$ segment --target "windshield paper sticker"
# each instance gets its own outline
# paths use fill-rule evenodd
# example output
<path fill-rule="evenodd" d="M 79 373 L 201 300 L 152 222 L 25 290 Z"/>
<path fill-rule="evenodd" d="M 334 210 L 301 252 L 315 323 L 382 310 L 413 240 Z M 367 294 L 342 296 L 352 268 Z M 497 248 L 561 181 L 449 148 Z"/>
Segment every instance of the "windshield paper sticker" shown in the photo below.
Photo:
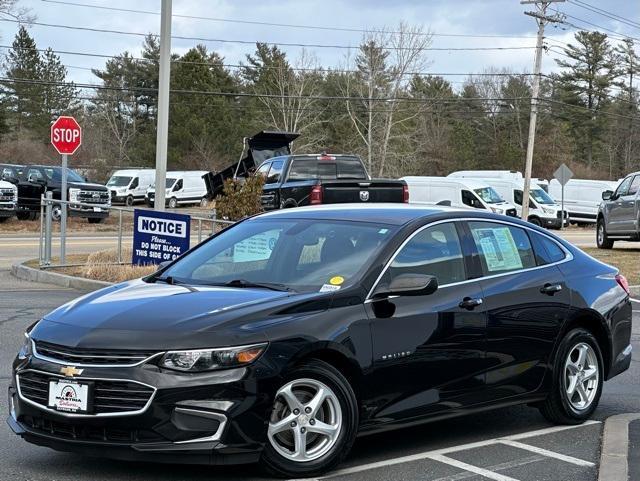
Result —
<path fill-rule="evenodd" d="M 320 288 L 319 292 L 328 292 L 335 291 L 339 290 L 341 286 L 337 285 L 325 284 Z"/>
<path fill-rule="evenodd" d="M 273 249 L 280 235 L 280 229 L 272 230 L 259 234 L 255 235 L 235 244 L 234 249 L 233 258 L 234 262 L 245 262 L 266 260 L 270 258 Z"/>
<path fill-rule="evenodd" d="M 523 265 L 516 245 L 509 228 L 506 227 L 502 228 L 478 229 L 473 229 L 473 235 L 480 247 L 487 263 L 487 267 L 490 272 L 520 269 Z"/>

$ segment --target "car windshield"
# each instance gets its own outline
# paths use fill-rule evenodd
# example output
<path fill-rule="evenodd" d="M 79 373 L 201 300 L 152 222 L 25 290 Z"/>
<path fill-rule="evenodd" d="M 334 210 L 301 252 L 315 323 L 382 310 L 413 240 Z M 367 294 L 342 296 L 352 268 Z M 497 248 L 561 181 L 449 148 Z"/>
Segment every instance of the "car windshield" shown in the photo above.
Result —
<path fill-rule="evenodd" d="M 62 167 L 47 167 L 43 169 L 46 175 L 50 180 L 58 182 L 62 180 Z M 84 178 L 71 169 L 67 169 L 67 181 L 72 182 L 86 182 Z"/>
<path fill-rule="evenodd" d="M 483 188 L 479 188 L 474 190 L 474 191 L 485 203 L 490 204 L 500 203 L 504 201 L 498 193 L 491 187 L 487 187 Z"/>
<path fill-rule="evenodd" d="M 247 287 L 257 284 L 301 292 L 320 292 L 337 290 L 357 280 L 361 273 L 396 230 L 395 226 L 358 222 L 348 222 L 324 220 L 284 219 L 258 219 L 243 222 L 224 231 L 180 260 L 161 274 L 163 278 L 196 285 L 228 285 L 232 287 Z"/>
<path fill-rule="evenodd" d="M 132 177 L 120 176 L 112 176 L 109 180 L 106 185 L 112 187 L 124 187 L 128 186 L 132 179 Z"/>
<path fill-rule="evenodd" d="M 530 194 L 531 198 L 535 201 L 540 204 L 551 205 L 555 204 L 555 202 L 544 190 L 540 189 L 531 189 Z"/>

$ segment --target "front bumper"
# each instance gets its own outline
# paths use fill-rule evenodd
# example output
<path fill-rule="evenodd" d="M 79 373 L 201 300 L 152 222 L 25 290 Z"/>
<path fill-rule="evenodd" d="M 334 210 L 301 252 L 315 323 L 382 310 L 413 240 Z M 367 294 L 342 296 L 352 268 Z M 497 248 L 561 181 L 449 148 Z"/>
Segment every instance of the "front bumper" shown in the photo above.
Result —
<path fill-rule="evenodd" d="M 24 361 L 16 360 L 12 382 L 8 391 L 11 413 L 7 421 L 12 430 L 28 442 L 62 451 L 127 460 L 191 463 L 198 464 L 237 464 L 254 462 L 259 459 L 266 436 L 266 420 L 272 402 L 265 393 L 270 392 L 272 382 L 255 380 L 255 370 L 267 371 L 257 365 L 244 368 L 198 374 L 186 374 L 164 370 L 148 363 L 134 367 L 110 367 L 84 368 L 82 375 L 73 378 L 74 382 L 127 381 L 152 386 L 155 390 L 144 410 L 131 414 L 71 414 L 58 412 L 40 403 L 35 404 L 19 381 L 29 373 L 36 373 L 56 379 L 64 378 L 59 372 L 63 366 L 34 358 Z"/>
<path fill-rule="evenodd" d="M 79 205 L 69 204 L 68 215 L 72 217 L 93 218 L 109 218 L 109 205 L 97 205 L 94 207 L 90 207 Z"/>
<path fill-rule="evenodd" d="M 11 203 L 10 204 L 6 203 L 0 203 L 0 217 L 11 217 L 15 215 L 16 213 L 17 208 L 15 204 Z"/>

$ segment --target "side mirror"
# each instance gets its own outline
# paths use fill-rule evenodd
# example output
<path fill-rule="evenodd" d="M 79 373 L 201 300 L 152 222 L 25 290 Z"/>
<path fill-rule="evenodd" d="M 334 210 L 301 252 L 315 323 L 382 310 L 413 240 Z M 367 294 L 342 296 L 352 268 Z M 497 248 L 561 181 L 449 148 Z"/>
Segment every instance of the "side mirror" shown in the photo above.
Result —
<path fill-rule="evenodd" d="M 602 199 L 605 201 L 612 200 L 613 195 L 613 191 L 609 190 L 607 190 L 602 193 Z"/>
<path fill-rule="evenodd" d="M 401 296 L 418 296 L 429 295 L 435 292 L 438 288 L 438 282 L 435 276 L 428 275 L 407 273 L 396 276 L 385 290 L 376 293 L 376 297 Z"/>

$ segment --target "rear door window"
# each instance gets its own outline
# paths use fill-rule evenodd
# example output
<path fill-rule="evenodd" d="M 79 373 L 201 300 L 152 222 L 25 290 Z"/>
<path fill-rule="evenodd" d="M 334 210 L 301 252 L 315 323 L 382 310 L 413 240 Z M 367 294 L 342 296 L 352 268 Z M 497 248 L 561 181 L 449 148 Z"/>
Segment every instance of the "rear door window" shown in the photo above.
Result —
<path fill-rule="evenodd" d="M 486 222 L 468 222 L 482 265 L 483 273 L 486 276 L 530 268 L 537 266 L 533 248 L 525 230 L 517 227 L 505 224 Z"/>
<path fill-rule="evenodd" d="M 559 262 L 566 258 L 566 253 L 556 242 L 543 235 L 533 232 L 528 232 L 533 246 L 537 264 L 541 266 Z"/>

